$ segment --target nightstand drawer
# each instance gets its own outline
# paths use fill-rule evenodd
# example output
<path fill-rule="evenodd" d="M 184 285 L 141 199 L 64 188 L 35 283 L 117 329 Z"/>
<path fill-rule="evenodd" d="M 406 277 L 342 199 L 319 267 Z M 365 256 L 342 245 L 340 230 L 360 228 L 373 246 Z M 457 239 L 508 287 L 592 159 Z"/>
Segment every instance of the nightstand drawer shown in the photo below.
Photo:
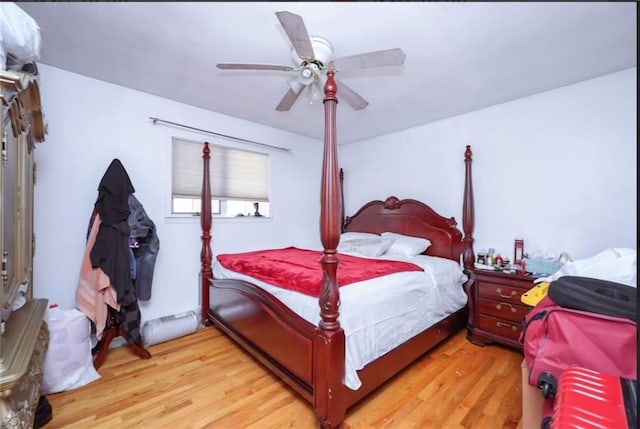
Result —
<path fill-rule="evenodd" d="M 482 314 L 478 315 L 478 326 L 481 330 L 492 333 L 501 337 L 508 338 L 515 341 L 519 340 L 522 329 L 521 323 L 500 319 Z"/>
<path fill-rule="evenodd" d="M 478 281 L 501 285 L 509 286 L 511 287 L 529 289 L 534 286 L 533 282 L 533 278 L 529 277 L 512 274 L 504 274 L 496 272 L 497 273 L 486 274 L 482 273 L 477 275 Z"/>
<path fill-rule="evenodd" d="M 485 298 L 512 303 L 521 304 L 521 295 L 529 289 L 522 288 L 522 284 L 521 282 L 518 288 L 511 285 L 491 283 L 480 281 L 478 285 L 478 298 Z"/>
<path fill-rule="evenodd" d="M 478 301 L 478 312 L 480 313 L 515 322 L 520 323 L 529 311 L 528 307 L 515 304 L 506 300 L 501 301 L 497 301 L 480 298 Z"/>

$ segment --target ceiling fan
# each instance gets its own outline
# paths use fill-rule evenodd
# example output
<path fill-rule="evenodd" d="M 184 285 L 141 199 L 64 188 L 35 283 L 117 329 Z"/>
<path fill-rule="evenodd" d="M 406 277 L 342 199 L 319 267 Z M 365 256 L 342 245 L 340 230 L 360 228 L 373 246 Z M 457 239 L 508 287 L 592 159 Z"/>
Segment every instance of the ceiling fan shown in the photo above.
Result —
<path fill-rule="evenodd" d="M 263 64 L 217 63 L 217 68 L 224 70 L 264 70 L 288 72 L 292 75 L 288 81 L 289 88 L 276 108 L 277 111 L 288 111 L 296 101 L 305 88 L 308 86 L 312 100 L 321 98 L 327 70 L 344 71 L 382 66 L 402 65 L 406 57 L 402 50 L 398 48 L 376 51 L 338 58 L 333 58 L 333 48 L 330 42 L 321 37 L 308 35 L 303 19 L 299 15 L 286 11 L 275 12 L 293 46 L 292 55 L 295 66 Z M 340 98 L 356 110 L 362 110 L 369 104 L 366 100 L 342 82 L 336 80 L 338 85 Z"/>

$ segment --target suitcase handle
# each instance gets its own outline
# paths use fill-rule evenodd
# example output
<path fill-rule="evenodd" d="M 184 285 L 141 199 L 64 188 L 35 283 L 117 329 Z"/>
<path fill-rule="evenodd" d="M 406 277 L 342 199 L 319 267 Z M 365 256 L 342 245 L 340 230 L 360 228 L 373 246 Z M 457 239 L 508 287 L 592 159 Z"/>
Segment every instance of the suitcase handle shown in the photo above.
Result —
<path fill-rule="evenodd" d="M 507 323 L 501 322 L 496 322 L 496 326 L 499 327 L 510 327 L 512 331 L 517 331 L 518 328 L 515 326 Z"/>
<path fill-rule="evenodd" d="M 501 302 L 495 305 L 497 310 L 501 310 L 503 305 L 509 306 L 511 311 L 511 313 L 516 313 L 517 310 L 516 309 L 512 304 L 503 302 Z"/>
<path fill-rule="evenodd" d="M 500 296 L 504 298 L 512 298 L 516 296 L 517 292 L 513 290 L 510 293 L 510 295 L 504 295 L 502 292 L 502 290 L 499 286 L 496 290 L 496 291 L 498 294 Z"/>

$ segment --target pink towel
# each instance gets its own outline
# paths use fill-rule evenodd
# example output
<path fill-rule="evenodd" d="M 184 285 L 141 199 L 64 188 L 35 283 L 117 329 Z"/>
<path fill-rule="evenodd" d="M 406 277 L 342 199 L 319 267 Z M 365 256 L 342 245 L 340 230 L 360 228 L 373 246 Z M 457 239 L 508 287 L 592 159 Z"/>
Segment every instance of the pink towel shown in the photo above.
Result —
<path fill-rule="evenodd" d="M 95 268 L 91 267 L 90 253 L 95 241 L 96 237 L 101 221 L 99 214 L 96 213 L 87 242 L 81 266 L 80 276 L 76 293 L 76 300 L 78 308 L 96 325 L 96 336 L 99 341 L 102 337 L 108 316 L 108 309 L 107 305 L 118 311 L 121 308 L 117 301 L 117 293 L 110 283 L 110 279 L 99 267 Z"/>

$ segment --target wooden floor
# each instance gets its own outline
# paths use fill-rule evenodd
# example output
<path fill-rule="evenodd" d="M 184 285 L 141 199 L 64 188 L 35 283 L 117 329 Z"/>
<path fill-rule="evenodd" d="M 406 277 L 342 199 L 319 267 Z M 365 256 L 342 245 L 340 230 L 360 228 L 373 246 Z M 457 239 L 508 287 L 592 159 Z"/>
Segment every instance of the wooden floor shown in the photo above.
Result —
<path fill-rule="evenodd" d="M 150 347 L 151 359 L 142 361 L 127 346 L 110 350 L 104 365 L 100 369 L 101 378 L 86 386 L 68 392 L 46 395 L 53 408 L 53 420 L 46 425 L 45 429 L 68 428 L 231 428 L 317 428 L 311 406 L 215 328 L 207 327 L 187 336 Z M 436 428 L 521 429 L 521 354 L 499 346 L 478 347 L 468 342 L 463 331 L 419 360 L 350 410 L 344 428 Z"/>

